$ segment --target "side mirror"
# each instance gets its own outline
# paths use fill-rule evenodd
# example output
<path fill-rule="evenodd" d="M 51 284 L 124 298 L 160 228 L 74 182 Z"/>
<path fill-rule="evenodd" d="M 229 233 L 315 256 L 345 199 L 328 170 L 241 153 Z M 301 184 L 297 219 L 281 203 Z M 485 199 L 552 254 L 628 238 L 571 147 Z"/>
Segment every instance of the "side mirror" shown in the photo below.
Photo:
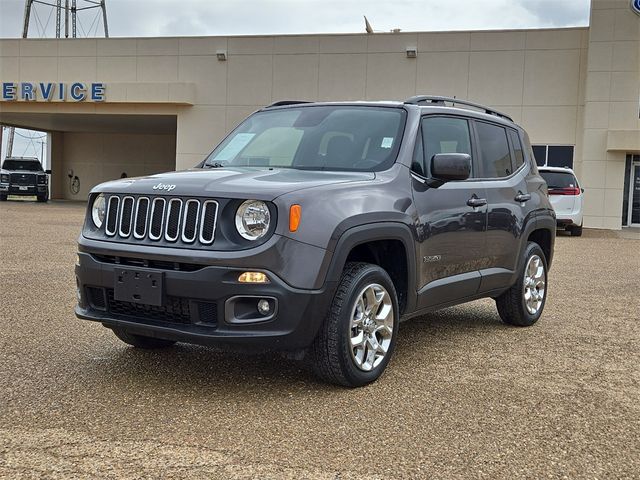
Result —
<path fill-rule="evenodd" d="M 48 170 L 45 170 L 46 175 L 47 174 L 51 174 L 52 173 L 50 169 L 46 169 Z"/>
<path fill-rule="evenodd" d="M 439 180 L 444 182 L 454 180 L 465 180 L 469 178 L 471 174 L 471 159 L 470 155 L 462 153 L 441 153 L 433 156 L 431 160 L 431 175 L 434 179 Z"/>

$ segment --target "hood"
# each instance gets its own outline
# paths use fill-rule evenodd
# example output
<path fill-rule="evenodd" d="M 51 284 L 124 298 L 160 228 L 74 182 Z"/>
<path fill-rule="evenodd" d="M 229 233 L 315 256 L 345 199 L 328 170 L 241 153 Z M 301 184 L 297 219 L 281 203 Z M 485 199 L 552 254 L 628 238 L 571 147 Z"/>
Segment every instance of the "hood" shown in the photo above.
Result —
<path fill-rule="evenodd" d="M 270 201 L 281 195 L 298 190 L 340 183 L 373 180 L 376 174 L 370 172 L 342 172 L 299 170 L 295 169 L 233 168 L 195 169 L 159 174 L 143 177 L 121 179 L 104 183 L 96 187 L 93 192 L 169 195 L 182 196 L 202 196 L 209 197 L 254 199 Z"/>

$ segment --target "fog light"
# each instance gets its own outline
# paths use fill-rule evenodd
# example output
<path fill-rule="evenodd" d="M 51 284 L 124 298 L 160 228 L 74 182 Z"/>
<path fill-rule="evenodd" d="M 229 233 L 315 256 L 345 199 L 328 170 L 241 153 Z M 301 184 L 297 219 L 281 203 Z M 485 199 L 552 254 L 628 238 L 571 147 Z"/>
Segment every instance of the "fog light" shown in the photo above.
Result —
<path fill-rule="evenodd" d="M 238 278 L 238 282 L 243 283 L 269 283 L 269 280 L 265 273 L 259 272 L 243 272 Z"/>
<path fill-rule="evenodd" d="M 75 264 L 76 266 L 80 266 L 80 258 L 78 254 L 76 254 L 76 260 Z"/>
<path fill-rule="evenodd" d="M 264 299 L 260 299 L 258 302 L 257 306 L 259 313 L 265 316 L 269 315 L 271 311 L 271 307 L 268 300 Z"/>

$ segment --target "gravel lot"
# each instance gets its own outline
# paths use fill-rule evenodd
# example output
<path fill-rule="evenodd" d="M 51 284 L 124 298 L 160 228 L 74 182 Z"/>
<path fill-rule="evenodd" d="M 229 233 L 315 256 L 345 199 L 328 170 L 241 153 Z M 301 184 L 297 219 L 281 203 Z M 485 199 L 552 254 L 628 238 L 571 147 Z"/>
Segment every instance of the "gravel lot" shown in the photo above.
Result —
<path fill-rule="evenodd" d="M 640 463 L 640 239 L 624 238 L 613 232 L 586 231 L 582 238 L 558 236 L 546 312 L 535 326 L 524 330 L 501 325 L 492 301 L 480 301 L 433 314 L 402 325 L 395 355 L 383 379 L 364 389 L 348 390 L 322 384 L 302 365 L 276 355 L 246 356 L 181 344 L 162 353 L 137 351 L 122 344 L 102 325 L 77 320 L 73 313 L 75 244 L 84 213 L 83 204 L 7 202 L 0 205 L 0 477 L 15 478 L 150 478 L 168 477 L 211 478 L 543 478 L 639 478 Z"/>

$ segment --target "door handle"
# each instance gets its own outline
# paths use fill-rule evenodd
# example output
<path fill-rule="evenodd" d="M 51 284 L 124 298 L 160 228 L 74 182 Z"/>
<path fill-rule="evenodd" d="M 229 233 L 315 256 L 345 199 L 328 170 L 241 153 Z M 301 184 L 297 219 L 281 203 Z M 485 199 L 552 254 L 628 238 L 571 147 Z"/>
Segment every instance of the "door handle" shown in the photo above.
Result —
<path fill-rule="evenodd" d="M 487 205 L 487 200 L 483 198 L 477 198 L 474 194 L 474 196 L 470 198 L 467 202 L 467 205 L 474 208 L 483 206 Z"/>
<path fill-rule="evenodd" d="M 525 202 L 531 199 L 531 195 L 532 194 L 519 192 L 514 199 L 515 201 L 520 202 Z"/>

